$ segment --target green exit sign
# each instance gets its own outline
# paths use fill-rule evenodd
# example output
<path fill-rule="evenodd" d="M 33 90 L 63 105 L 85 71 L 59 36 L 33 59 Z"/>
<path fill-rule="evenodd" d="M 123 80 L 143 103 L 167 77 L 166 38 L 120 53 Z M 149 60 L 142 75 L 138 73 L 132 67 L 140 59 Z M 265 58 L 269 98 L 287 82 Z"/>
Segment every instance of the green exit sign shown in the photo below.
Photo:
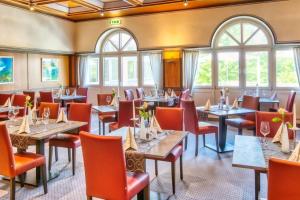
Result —
<path fill-rule="evenodd" d="M 110 25 L 120 25 L 121 23 L 121 19 L 111 19 L 110 21 Z"/>

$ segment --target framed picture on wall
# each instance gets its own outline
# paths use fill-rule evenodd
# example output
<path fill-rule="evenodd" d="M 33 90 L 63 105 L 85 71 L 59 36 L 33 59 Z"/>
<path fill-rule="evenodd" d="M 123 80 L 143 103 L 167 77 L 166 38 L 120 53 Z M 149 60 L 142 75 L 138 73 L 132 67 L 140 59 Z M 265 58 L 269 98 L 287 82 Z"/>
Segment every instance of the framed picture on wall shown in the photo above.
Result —
<path fill-rule="evenodd" d="M 59 59 L 55 58 L 42 58 L 42 66 L 41 64 L 42 70 L 41 68 L 42 74 L 42 82 L 54 81 L 58 81 L 59 79 Z"/>
<path fill-rule="evenodd" d="M 6 84 L 13 83 L 14 81 L 14 58 L 10 56 L 0 56 L 0 84 Z"/>

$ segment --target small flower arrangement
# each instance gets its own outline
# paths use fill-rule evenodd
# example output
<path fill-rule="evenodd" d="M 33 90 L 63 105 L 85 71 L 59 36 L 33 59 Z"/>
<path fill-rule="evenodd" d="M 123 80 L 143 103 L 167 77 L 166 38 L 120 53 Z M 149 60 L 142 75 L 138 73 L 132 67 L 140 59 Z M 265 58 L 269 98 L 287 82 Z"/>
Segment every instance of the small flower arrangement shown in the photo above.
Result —
<path fill-rule="evenodd" d="M 31 98 L 30 96 L 26 96 L 25 107 L 30 108 L 33 106 L 31 100 L 30 102 Z"/>
<path fill-rule="evenodd" d="M 112 89 L 112 97 L 114 98 L 116 94 L 116 93 L 115 89 Z"/>
<path fill-rule="evenodd" d="M 287 111 L 283 108 L 279 108 L 278 111 L 278 113 L 282 116 L 280 117 L 276 117 L 272 118 L 272 122 L 276 123 L 280 123 L 280 122 L 284 124 L 285 124 L 285 115 Z M 293 127 L 291 123 L 290 122 L 286 122 L 286 123 L 288 127 L 288 128 L 292 128 Z"/>
<path fill-rule="evenodd" d="M 146 111 L 148 107 L 148 105 L 145 101 L 143 105 L 139 110 L 139 114 L 141 118 L 142 117 L 144 119 L 149 119 L 149 115 L 148 111 Z"/>

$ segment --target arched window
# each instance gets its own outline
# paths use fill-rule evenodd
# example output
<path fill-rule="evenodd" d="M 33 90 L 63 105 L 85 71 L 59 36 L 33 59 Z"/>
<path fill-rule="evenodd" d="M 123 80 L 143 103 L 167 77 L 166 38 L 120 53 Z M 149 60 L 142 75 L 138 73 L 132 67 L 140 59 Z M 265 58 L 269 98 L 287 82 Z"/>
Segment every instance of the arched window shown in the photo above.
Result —
<path fill-rule="evenodd" d="M 218 86 L 235 87 L 254 87 L 258 85 L 260 87 L 269 87 L 269 69 L 271 57 L 271 51 L 273 43 L 273 37 L 271 32 L 265 24 L 255 18 L 249 17 L 238 17 L 224 23 L 217 31 L 214 37 L 213 44 L 213 48 L 216 53 L 216 62 L 217 68 Z"/>
<path fill-rule="evenodd" d="M 102 41 L 100 48 L 100 58 L 102 63 L 103 69 L 103 85 L 106 86 L 119 86 L 117 85 L 126 86 L 138 86 L 138 56 L 137 45 L 135 40 L 133 36 L 128 32 L 122 29 L 115 29 L 113 30 L 109 30 L 109 33 L 107 33 Z"/>

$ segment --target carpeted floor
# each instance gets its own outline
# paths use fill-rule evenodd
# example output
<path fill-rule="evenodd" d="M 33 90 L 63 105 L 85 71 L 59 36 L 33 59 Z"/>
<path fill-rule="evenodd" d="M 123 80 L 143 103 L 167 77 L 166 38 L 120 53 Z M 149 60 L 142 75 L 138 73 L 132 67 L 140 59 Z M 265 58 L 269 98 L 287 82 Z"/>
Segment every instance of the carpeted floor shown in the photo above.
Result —
<path fill-rule="evenodd" d="M 179 170 L 177 170 L 176 185 L 176 195 L 172 195 L 171 178 L 171 168 L 169 163 L 159 162 L 159 176 L 155 178 L 154 171 L 154 161 L 147 160 L 147 171 L 151 177 L 151 199 L 156 200 L 174 199 L 179 200 L 254 200 L 254 172 L 250 170 L 235 168 L 231 167 L 232 153 L 221 154 L 217 155 L 214 151 L 204 148 L 200 145 L 198 157 L 194 157 L 195 139 L 193 135 L 189 135 L 188 149 L 184 153 L 184 181 L 179 180 Z M 67 164 L 67 151 L 64 149 L 59 149 L 59 161 L 53 165 L 53 171 L 61 171 L 59 177 L 48 182 L 48 194 L 44 195 L 42 187 L 37 188 L 28 186 L 21 188 L 17 184 L 16 199 L 25 200 L 38 199 L 69 200 L 86 199 L 85 190 L 85 180 L 81 149 L 77 150 L 76 175 L 72 177 L 71 164 Z M 4 180 L 0 180 L 0 199 L 3 200 L 9 199 L 9 183 Z M 261 196 L 266 197 L 266 175 L 261 176 L 262 185 Z M 93 133 L 98 133 L 98 127 L 97 116 L 93 114 L 93 124 L 92 122 Z M 233 143 L 236 130 L 229 128 L 228 139 L 229 143 Z M 207 142 L 214 142 L 213 135 L 208 137 Z M 252 134 L 252 132 L 245 132 L 245 134 Z M 179 160 L 176 167 L 179 169 Z M 34 152 L 34 147 L 29 150 Z M 46 154 L 48 154 L 48 148 L 46 148 Z M 199 144 L 202 144 L 202 137 L 201 140 Z M 101 165 L 98 169 L 101 170 Z"/>

